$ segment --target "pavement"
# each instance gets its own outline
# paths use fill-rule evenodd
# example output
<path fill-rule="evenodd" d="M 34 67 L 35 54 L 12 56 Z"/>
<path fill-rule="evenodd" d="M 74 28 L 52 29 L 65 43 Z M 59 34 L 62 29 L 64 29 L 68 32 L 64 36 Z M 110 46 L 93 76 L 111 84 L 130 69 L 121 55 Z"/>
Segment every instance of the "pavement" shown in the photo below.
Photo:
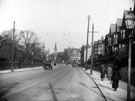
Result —
<path fill-rule="evenodd" d="M 96 71 L 93 70 L 93 74 L 91 75 L 90 76 L 90 71 L 89 69 L 85 71 L 84 69 L 83 69 L 96 83 L 103 93 L 107 100 L 105 101 L 127 101 L 127 83 L 120 80 L 119 82 L 119 86 L 117 90 L 118 91 L 113 91 L 112 84 L 111 82 L 110 84 L 110 80 L 109 82 L 107 78 L 105 78 L 102 82 L 100 76 L 100 72 Z M 135 88 L 132 84 L 131 87 L 131 101 L 135 101 Z"/>
<path fill-rule="evenodd" d="M 90 76 L 90 72 L 89 68 L 88 70 L 81 69 L 86 73 L 87 73 L 89 77 L 93 79 L 96 84 L 97 84 L 99 88 L 102 92 L 106 98 L 106 101 L 127 101 L 127 83 L 120 80 L 119 85 L 119 89 L 118 87 L 117 91 L 113 91 L 112 86 L 112 84 L 108 80 L 106 77 L 102 82 L 100 76 L 100 72 L 96 71 L 93 70 L 93 74 L 91 75 Z M 27 70 L 38 69 L 43 69 L 43 67 L 33 67 L 35 68 L 30 68 L 18 69 L 14 69 L 14 72 L 19 72 Z M 131 85 L 131 101 L 135 101 L 135 87 Z M 4 71 L 0 71 L 0 73 L 9 73 L 12 71 L 10 70 L 2 70 Z"/>
<path fill-rule="evenodd" d="M 33 67 L 35 68 L 31 67 L 26 68 L 16 69 L 14 69 L 14 72 L 19 72 L 29 70 L 42 69 L 44 68 L 42 67 Z M 11 73 L 11 70 L 1 70 L 0 73 Z"/>

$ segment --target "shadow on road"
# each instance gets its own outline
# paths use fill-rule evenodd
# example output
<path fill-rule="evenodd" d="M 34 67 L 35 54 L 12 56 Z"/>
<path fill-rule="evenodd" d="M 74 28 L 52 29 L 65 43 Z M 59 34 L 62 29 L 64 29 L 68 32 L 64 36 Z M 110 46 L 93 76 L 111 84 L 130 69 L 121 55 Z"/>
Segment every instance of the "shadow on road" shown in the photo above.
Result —
<path fill-rule="evenodd" d="M 56 97 L 56 95 L 53 88 L 52 84 L 49 82 L 49 86 L 52 94 L 53 100 L 54 101 L 58 101 Z"/>
<path fill-rule="evenodd" d="M 7 95 L 5 94 L 9 94 L 7 93 L 19 83 L 15 83 L 13 84 L 8 85 L 8 88 L 4 90 L 2 89 L 4 88 L 0 88 L 0 101 L 8 101 L 5 96 Z"/>
<path fill-rule="evenodd" d="M 5 89 L 0 87 L 0 98 L 1 98 L 7 94 L 11 89 L 15 87 L 18 83 L 16 83 L 8 85 L 8 88 Z M 3 91 L 3 89 L 4 89 L 4 90 Z"/>

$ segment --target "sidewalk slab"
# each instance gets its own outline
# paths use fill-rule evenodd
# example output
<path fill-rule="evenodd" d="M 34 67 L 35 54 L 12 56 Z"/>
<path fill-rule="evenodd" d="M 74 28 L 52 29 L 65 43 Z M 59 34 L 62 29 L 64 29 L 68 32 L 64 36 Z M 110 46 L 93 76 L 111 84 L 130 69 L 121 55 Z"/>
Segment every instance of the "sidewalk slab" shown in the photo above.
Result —
<path fill-rule="evenodd" d="M 93 79 L 97 84 L 107 99 L 107 101 L 126 101 L 127 99 L 127 83 L 120 80 L 119 85 L 119 89 L 118 87 L 117 91 L 113 91 L 112 86 L 112 84 L 108 80 L 106 77 L 103 82 L 102 80 L 101 82 L 100 73 L 101 72 L 95 71 L 93 69 L 93 74 L 89 76 L 92 78 L 93 78 Z M 135 87 L 131 85 L 131 99 L 134 101 L 135 99 Z M 90 69 L 89 69 L 85 71 L 87 74 L 90 74 Z"/>
<path fill-rule="evenodd" d="M 30 70 L 43 69 L 43 67 L 36 67 L 32 68 L 34 67 L 30 67 L 28 68 L 24 68 L 18 69 L 14 69 L 14 72 L 19 72 L 29 70 Z M 0 73 L 10 73 L 12 71 L 10 70 L 4 70 L 0 71 Z"/>

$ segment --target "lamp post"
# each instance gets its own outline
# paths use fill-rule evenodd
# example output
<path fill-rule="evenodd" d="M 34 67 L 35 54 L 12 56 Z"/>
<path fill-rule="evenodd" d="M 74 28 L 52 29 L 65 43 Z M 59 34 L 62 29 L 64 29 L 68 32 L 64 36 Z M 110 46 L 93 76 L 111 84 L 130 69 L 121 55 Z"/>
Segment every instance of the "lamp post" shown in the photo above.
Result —
<path fill-rule="evenodd" d="M 128 60 L 128 79 L 127 92 L 127 101 L 130 101 L 130 96 L 131 84 L 130 86 L 131 80 L 131 53 L 132 43 L 133 33 L 133 29 L 135 26 L 135 15 L 130 7 L 130 11 L 128 11 L 126 16 L 125 17 L 126 28 L 128 29 L 130 33 L 129 34 L 129 52 L 128 57 L 129 55 Z"/>
<path fill-rule="evenodd" d="M 11 71 L 14 72 L 14 40 L 15 28 L 15 20 L 13 23 L 13 31 L 12 38 L 13 36 L 12 48 L 12 62 Z"/>

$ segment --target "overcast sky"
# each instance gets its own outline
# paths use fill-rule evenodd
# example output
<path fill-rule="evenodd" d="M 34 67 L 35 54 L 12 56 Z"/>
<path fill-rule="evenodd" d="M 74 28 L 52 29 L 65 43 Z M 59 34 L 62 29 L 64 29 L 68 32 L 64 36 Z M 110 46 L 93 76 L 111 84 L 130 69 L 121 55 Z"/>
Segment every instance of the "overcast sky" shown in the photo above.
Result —
<path fill-rule="evenodd" d="M 99 32 L 95 34 L 95 38 L 93 39 L 97 40 L 101 38 L 101 36 L 105 36 L 109 31 L 110 24 L 112 23 L 116 23 L 117 18 L 122 18 L 124 10 L 128 10 L 131 6 L 132 8 L 134 3 L 133 0 L 0 0 L 0 33 L 4 30 L 8 30 L 13 28 L 13 21 L 17 22 L 16 23 L 16 29 L 21 30 L 30 30 L 34 31 L 37 35 L 39 39 L 40 42 L 45 42 L 45 44 L 46 48 L 53 52 L 54 48 L 55 42 L 57 42 L 57 50 L 59 51 L 63 51 L 63 49 L 69 46 L 69 47 L 73 47 L 80 48 L 82 44 L 86 44 L 87 27 L 87 23 L 88 15 L 90 15 L 90 31 L 93 22 L 95 26 L 95 30 Z M 91 41 L 91 34 L 89 38 L 89 44 Z"/>

